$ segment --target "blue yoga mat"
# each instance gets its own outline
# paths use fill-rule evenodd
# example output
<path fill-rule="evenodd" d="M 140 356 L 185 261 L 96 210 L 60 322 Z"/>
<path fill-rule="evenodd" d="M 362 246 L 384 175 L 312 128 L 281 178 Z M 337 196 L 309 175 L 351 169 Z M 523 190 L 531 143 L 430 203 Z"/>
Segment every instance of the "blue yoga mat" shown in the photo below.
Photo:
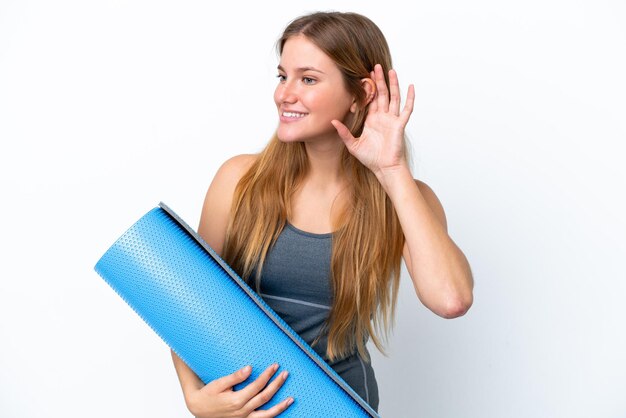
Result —
<path fill-rule="evenodd" d="M 378 417 L 376 412 L 294 331 L 208 246 L 204 240 L 167 206 L 161 202 L 137 221 L 108 249 L 95 266 L 95 270 L 117 293 L 205 383 L 234 372 L 250 363 L 253 367 L 253 373 L 241 387 L 257 378 L 261 372 L 275 362 L 290 373 L 289 378 L 269 402 L 261 408 L 267 409 L 289 396 L 296 400 L 280 417 Z"/>

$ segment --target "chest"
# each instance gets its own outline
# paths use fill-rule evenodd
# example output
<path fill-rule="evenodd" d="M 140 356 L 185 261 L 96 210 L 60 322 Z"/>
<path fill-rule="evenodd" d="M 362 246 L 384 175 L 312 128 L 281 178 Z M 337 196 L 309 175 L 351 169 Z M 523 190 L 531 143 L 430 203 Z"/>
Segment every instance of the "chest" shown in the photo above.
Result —
<path fill-rule="evenodd" d="M 276 242 L 268 252 L 262 273 L 261 288 L 262 293 L 312 304 L 330 306 L 332 301 L 332 294 L 330 274 L 330 269 L 332 246 L 332 234 L 317 234 L 306 232 L 288 224 L 278 238 Z"/>
<path fill-rule="evenodd" d="M 317 234 L 324 234 L 337 229 L 338 219 L 343 209 L 346 205 L 346 194 L 339 188 L 322 188 L 318 189 L 311 187 L 303 187 L 294 194 L 291 204 L 291 224 L 301 230 Z"/>

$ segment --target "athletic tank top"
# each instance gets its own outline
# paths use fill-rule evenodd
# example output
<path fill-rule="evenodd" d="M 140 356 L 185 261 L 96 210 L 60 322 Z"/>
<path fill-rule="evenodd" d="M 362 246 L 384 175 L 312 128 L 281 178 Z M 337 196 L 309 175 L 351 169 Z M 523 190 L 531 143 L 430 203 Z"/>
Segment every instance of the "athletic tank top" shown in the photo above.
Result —
<path fill-rule="evenodd" d="M 323 335 L 316 344 L 312 345 L 314 341 L 322 331 L 323 325 L 329 314 L 332 301 L 330 277 L 331 246 L 332 234 L 316 234 L 302 231 L 287 223 L 274 245 L 269 249 L 262 272 L 261 283 L 261 296 L 269 306 L 291 326 L 368 404 L 377 411 L 379 401 L 377 383 L 371 363 L 362 359 L 357 352 L 345 358 L 330 362 L 326 354 L 327 336 Z"/>

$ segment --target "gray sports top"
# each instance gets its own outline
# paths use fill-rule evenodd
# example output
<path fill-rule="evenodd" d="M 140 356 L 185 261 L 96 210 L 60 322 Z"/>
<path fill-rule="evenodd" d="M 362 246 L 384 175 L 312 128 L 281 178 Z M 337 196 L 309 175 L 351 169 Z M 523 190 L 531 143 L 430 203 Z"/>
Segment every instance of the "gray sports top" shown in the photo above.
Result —
<path fill-rule="evenodd" d="M 332 300 L 330 278 L 330 267 L 332 234 L 316 234 L 302 231 L 288 223 L 268 252 L 261 276 L 261 296 L 270 307 L 280 316 L 310 345 L 322 330 L 323 325 L 330 312 Z M 313 348 L 368 404 L 377 411 L 379 402 L 377 382 L 371 364 L 363 360 L 356 352 L 352 355 L 330 363 L 326 354 L 327 337 L 325 334 Z"/>

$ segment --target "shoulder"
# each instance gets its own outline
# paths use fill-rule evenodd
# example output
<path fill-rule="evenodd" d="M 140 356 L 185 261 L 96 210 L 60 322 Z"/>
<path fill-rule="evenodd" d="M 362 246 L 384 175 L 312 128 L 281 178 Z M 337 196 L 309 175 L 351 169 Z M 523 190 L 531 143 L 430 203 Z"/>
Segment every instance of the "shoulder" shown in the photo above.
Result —
<path fill-rule="evenodd" d="M 216 173 L 214 181 L 223 181 L 236 184 L 258 158 L 258 154 L 241 154 L 230 158 L 221 165 Z"/>
<path fill-rule="evenodd" d="M 434 191 L 429 185 L 422 181 L 414 178 L 415 183 L 419 189 L 420 193 L 428 205 L 442 225 L 447 229 L 447 222 L 445 212 L 441 203 Z"/>
<path fill-rule="evenodd" d="M 225 195 L 227 196 L 232 194 L 242 176 L 247 172 L 257 158 L 257 154 L 242 154 L 230 158 L 222 163 L 216 172 L 209 187 L 209 193 L 214 191 L 216 192 L 211 194 Z"/>
<path fill-rule="evenodd" d="M 235 189 L 241 178 L 249 169 L 257 158 L 257 154 L 242 154 L 230 158 L 223 163 L 218 169 L 211 183 L 207 192 L 207 198 L 214 200 L 222 201 L 229 206 Z"/>
<path fill-rule="evenodd" d="M 234 192 L 239 181 L 255 161 L 257 156 L 249 154 L 245 154 L 230 158 L 223 163 L 217 171 L 206 193 L 201 214 L 198 232 L 207 243 L 220 255 L 223 243 L 225 238 Z"/>

